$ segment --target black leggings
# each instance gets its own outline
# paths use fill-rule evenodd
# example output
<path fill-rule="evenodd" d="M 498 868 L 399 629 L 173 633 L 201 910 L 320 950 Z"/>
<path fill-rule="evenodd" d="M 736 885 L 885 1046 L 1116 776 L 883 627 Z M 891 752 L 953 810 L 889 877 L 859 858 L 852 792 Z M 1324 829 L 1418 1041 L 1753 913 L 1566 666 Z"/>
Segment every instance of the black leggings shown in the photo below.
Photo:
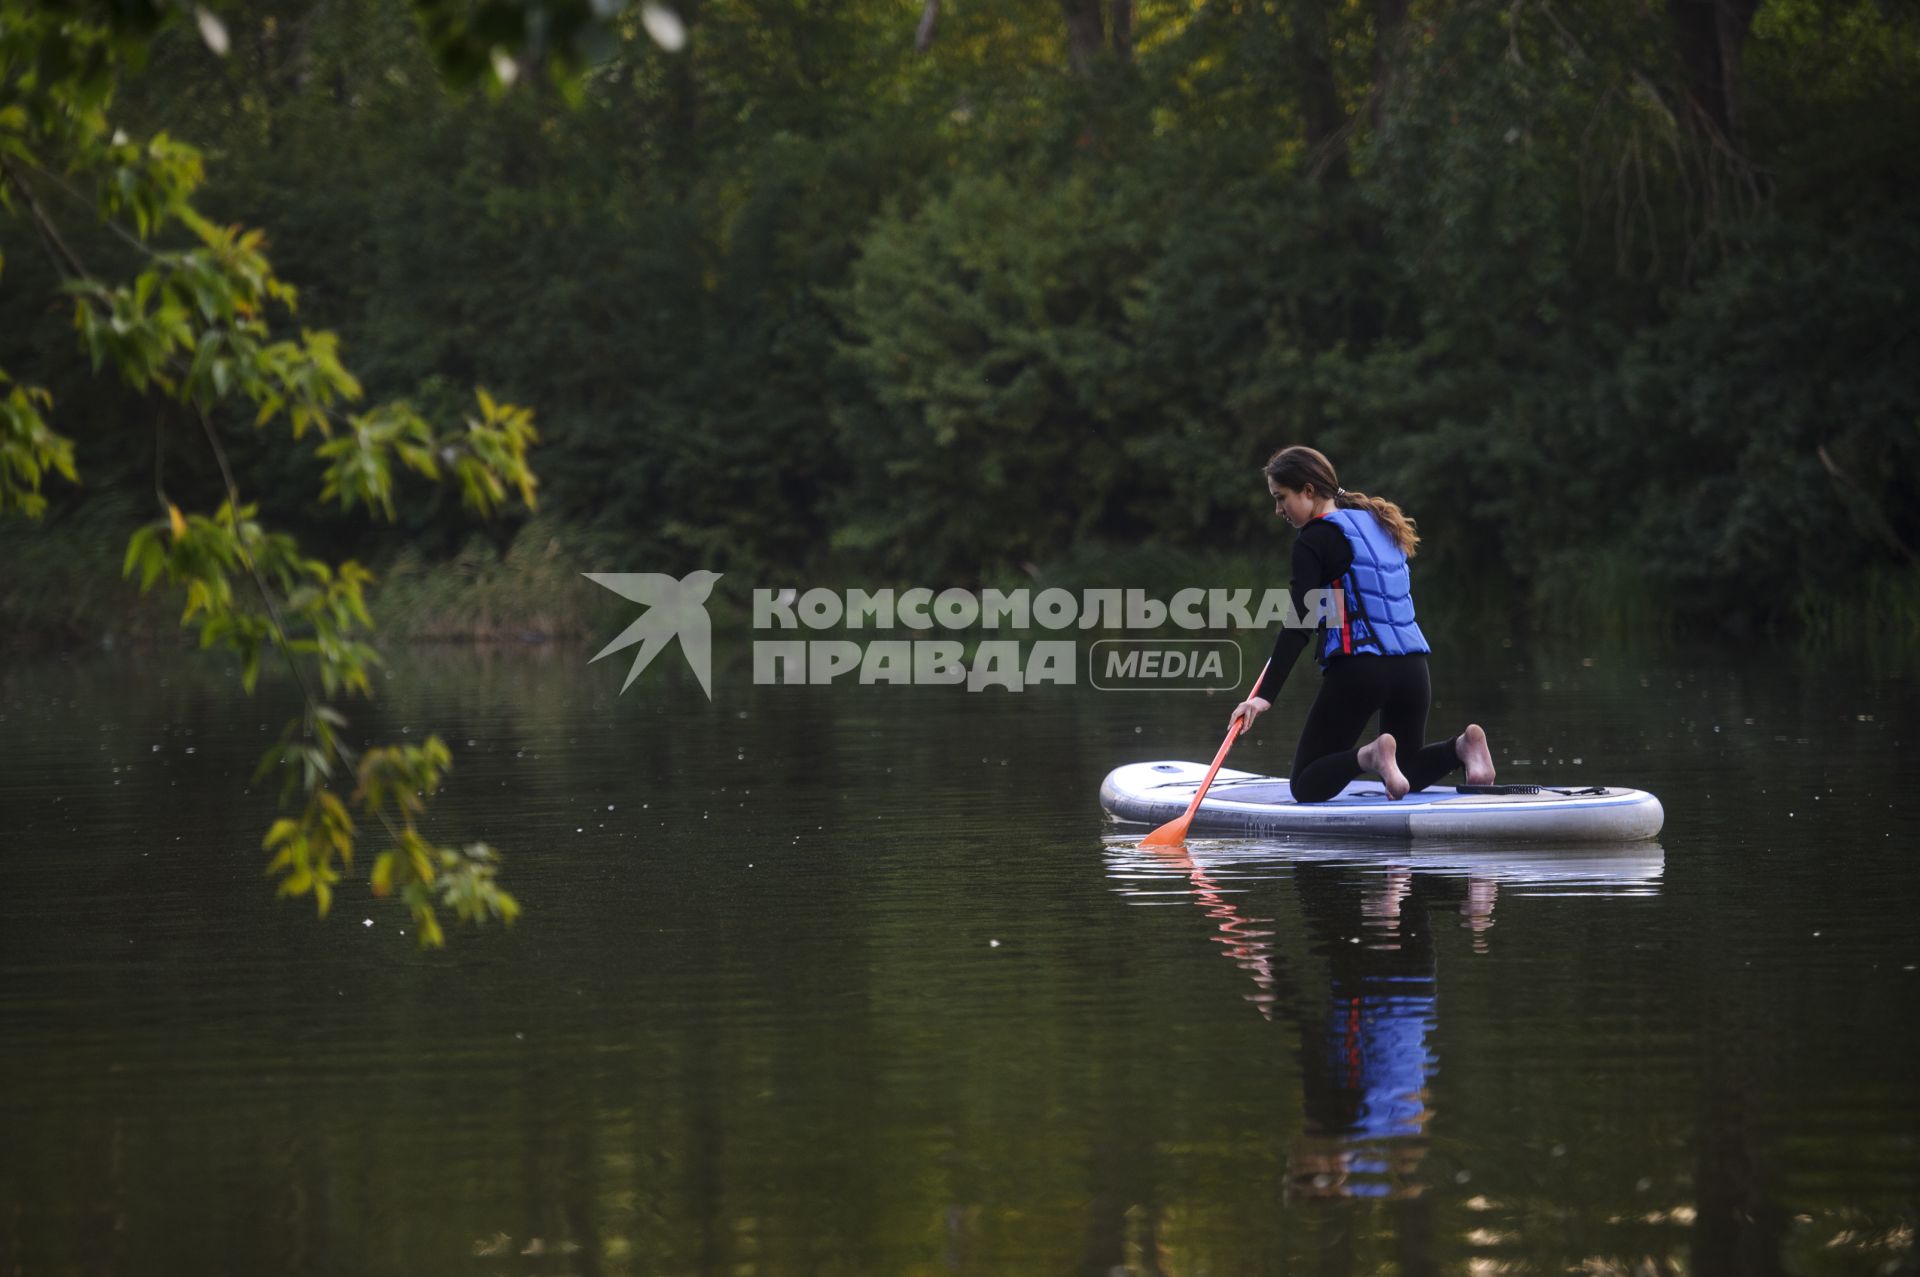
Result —
<path fill-rule="evenodd" d="M 1337 657 L 1327 664 L 1320 688 L 1303 726 L 1290 777 L 1293 796 L 1299 802 L 1326 802 L 1362 772 L 1355 745 L 1369 720 L 1377 711 L 1380 731 L 1395 737 L 1398 765 L 1416 793 L 1458 767 L 1454 738 L 1414 748 L 1424 735 L 1430 703 L 1430 681 L 1425 654 L 1395 656 L 1355 655 Z"/>

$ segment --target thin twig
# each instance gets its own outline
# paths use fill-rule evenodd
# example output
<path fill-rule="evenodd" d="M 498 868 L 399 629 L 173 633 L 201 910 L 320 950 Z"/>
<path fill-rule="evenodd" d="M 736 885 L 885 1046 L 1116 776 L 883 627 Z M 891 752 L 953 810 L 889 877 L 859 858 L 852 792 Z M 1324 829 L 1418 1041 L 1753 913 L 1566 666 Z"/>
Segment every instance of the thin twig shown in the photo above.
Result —
<path fill-rule="evenodd" d="M 1356 128 L 1357 116 L 1351 116 L 1310 149 L 1307 155 L 1307 175 L 1310 181 L 1318 183 L 1337 160 L 1344 155 Z"/>
<path fill-rule="evenodd" d="M 1834 460 L 1822 443 L 1816 446 L 1817 457 L 1832 478 L 1855 494 L 1867 511 L 1870 521 L 1878 532 L 1910 562 L 1920 558 L 1898 533 L 1891 522 L 1863 485 L 1842 469 Z"/>
<path fill-rule="evenodd" d="M 1586 60 L 1588 55 L 1578 39 L 1561 23 L 1551 4 L 1542 2 L 1538 7 L 1543 14 L 1554 27 L 1574 55 L 1581 60 Z"/>
<path fill-rule="evenodd" d="M 196 403 L 192 406 L 221 472 L 227 496 L 228 509 L 234 522 L 235 540 L 242 561 L 255 585 L 273 628 L 276 643 L 300 687 L 310 715 L 317 704 L 302 670 L 290 651 L 290 637 L 283 619 L 268 587 L 243 539 L 238 535 L 239 517 L 239 494 L 228 460 L 204 406 Z"/>
<path fill-rule="evenodd" d="M 78 257 L 62 238 L 57 227 L 47 215 L 32 191 L 21 178 L 15 167 L 17 160 L 0 158 L 0 169 L 4 169 L 8 182 L 19 192 L 48 251 L 55 261 L 56 268 L 67 278 L 87 278 L 89 274 Z"/>
<path fill-rule="evenodd" d="M 84 194 L 59 175 L 30 162 L 16 158 L 14 162 L 30 170 L 37 177 L 47 182 L 92 212 L 95 205 Z M 101 221 L 112 233 L 137 250 L 150 257 L 158 256 L 158 251 L 138 236 L 110 217 L 101 217 Z"/>
<path fill-rule="evenodd" d="M 1661 260 L 1660 247 L 1660 230 L 1649 192 L 1648 177 L 1648 161 L 1637 138 L 1635 142 L 1636 168 L 1640 207 L 1646 218 L 1648 227 L 1650 260 L 1648 270 L 1648 281 L 1656 280 Z"/>
<path fill-rule="evenodd" d="M 162 507 L 163 512 L 171 508 L 171 503 L 165 493 L 163 481 L 164 465 L 164 435 L 165 413 L 156 413 L 154 425 L 154 488 L 156 497 Z"/>

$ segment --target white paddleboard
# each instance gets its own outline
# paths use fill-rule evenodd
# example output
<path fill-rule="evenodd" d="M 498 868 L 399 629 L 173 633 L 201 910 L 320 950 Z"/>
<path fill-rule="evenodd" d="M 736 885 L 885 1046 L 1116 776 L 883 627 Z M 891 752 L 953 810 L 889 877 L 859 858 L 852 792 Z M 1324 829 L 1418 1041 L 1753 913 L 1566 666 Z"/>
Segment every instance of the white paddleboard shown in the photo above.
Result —
<path fill-rule="evenodd" d="M 1658 799 L 1646 791 L 1602 786 L 1552 785 L 1432 786 L 1397 801 L 1389 799 L 1379 781 L 1357 780 L 1329 802 L 1296 803 L 1286 779 L 1221 769 L 1189 828 L 1197 836 L 1236 837 L 1306 834 L 1385 839 L 1522 840 L 1538 842 L 1612 842 L 1651 839 L 1661 831 L 1665 814 Z M 1152 828 L 1183 815 L 1207 769 L 1205 762 L 1159 761 L 1124 765 L 1110 773 L 1101 786 L 1100 801 L 1112 819 Z"/>

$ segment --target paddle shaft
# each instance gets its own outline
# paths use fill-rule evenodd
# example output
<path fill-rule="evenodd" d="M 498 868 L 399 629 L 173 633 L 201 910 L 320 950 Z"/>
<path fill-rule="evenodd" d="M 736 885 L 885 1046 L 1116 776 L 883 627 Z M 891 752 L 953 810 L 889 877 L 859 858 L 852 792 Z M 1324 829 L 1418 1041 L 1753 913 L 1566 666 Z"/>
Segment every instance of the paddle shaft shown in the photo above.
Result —
<path fill-rule="evenodd" d="M 1221 767 L 1234 741 L 1242 730 L 1239 723 L 1236 722 L 1230 726 L 1229 731 L 1184 816 L 1189 823 L 1197 811 L 1204 796 Z"/>

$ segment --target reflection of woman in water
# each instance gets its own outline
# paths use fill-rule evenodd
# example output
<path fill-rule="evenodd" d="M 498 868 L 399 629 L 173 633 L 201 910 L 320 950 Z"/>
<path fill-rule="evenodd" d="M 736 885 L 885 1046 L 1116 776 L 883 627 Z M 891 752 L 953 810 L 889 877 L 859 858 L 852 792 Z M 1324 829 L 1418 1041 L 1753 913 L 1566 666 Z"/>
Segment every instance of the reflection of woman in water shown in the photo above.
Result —
<path fill-rule="evenodd" d="M 1289 1153 L 1288 1192 L 1308 1196 L 1411 1196 L 1419 1189 L 1409 1181 L 1425 1151 L 1427 1084 L 1438 1062 L 1427 1041 L 1436 1017 L 1436 957 L 1429 927 L 1428 907 L 1459 895 L 1452 880 L 1396 868 L 1298 863 L 1292 867 L 1312 951 L 1326 963 L 1329 981 L 1325 997 L 1304 996 L 1273 943 L 1273 918 L 1244 916 L 1228 894 L 1180 847 L 1153 851 L 1188 875 L 1195 887 L 1194 900 L 1214 923 L 1225 954 L 1252 977 L 1257 991 L 1248 997 L 1265 1018 L 1288 1015 L 1300 1028 L 1305 1129 Z"/>
<path fill-rule="evenodd" d="M 1401 869 L 1360 871 L 1351 867 L 1302 863 L 1294 867 L 1294 878 L 1309 926 L 1312 950 L 1328 964 L 1329 992 L 1317 1015 L 1302 1007 L 1302 1067 L 1307 1129 L 1290 1157 L 1289 1191 L 1307 1195 L 1398 1196 L 1415 1190 L 1405 1182 L 1424 1153 L 1428 1082 L 1438 1063 L 1427 1039 L 1435 1024 L 1437 967 L 1427 908 L 1450 893 L 1447 881 Z"/>

